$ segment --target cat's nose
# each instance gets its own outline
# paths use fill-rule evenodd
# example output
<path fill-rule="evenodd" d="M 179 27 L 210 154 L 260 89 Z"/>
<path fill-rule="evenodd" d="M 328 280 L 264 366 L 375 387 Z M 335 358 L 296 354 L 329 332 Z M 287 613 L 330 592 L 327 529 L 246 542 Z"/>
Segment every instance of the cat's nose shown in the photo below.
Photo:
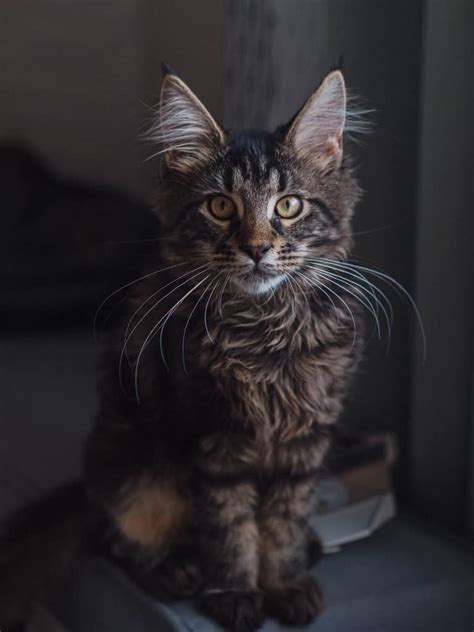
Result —
<path fill-rule="evenodd" d="M 255 263 L 258 263 L 266 252 L 271 249 L 272 245 L 268 242 L 263 242 L 251 245 L 247 244 L 241 246 L 241 250 L 245 252 Z"/>

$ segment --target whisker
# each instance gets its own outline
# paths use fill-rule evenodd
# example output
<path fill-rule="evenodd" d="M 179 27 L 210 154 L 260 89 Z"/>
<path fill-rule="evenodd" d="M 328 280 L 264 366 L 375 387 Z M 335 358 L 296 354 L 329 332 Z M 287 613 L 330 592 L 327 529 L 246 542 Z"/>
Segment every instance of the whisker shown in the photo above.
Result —
<path fill-rule="evenodd" d="M 331 303 L 334 309 L 339 322 L 340 322 L 339 311 L 334 302 L 331 296 L 326 291 L 323 285 L 322 284 L 317 286 L 312 286 L 315 287 L 325 295 Z M 308 282 L 311 286 L 313 283 L 313 279 L 310 277 L 306 276 L 302 273 L 299 271 L 295 271 L 295 273 L 302 277 L 304 281 Z"/>
<path fill-rule="evenodd" d="M 344 266 L 366 272 L 374 276 L 379 278 L 398 291 L 401 295 L 407 299 L 415 314 L 422 340 L 423 358 L 424 363 L 426 359 L 426 353 L 427 347 L 426 336 L 422 318 L 418 308 L 410 293 L 396 279 L 385 273 L 374 269 L 349 262 L 344 262 Z"/>
<path fill-rule="evenodd" d="M 123 391 L 124 390 L 122 378 L 122 368 L 124 355 L 130 365 L 127 349 L 128 344 L 134 333 L 140 325 L 155 308 L 174 292 L 200 274 L 204 274 L 211 265 L 205 265 L 203 269 L 186 279 L 177 286 L 173 288 L 152 305 L 138 321 L 128 335 L 126 335 L 120 356 L 119 363 L 119 380 Z M 160 291 L 165 288 L 161 288 L 158 292 L 155 292 L 155 295 Z M 178 281 L 180 279 L 177 279 L 172 282 Z M 190 271 L 195 273 L 195 270 Z"/>
<path fill-rule="evenodd" d="M 185 343 L 187 330 L 193 315 L 201 301 L 207 291 L 211 286 L 214 281 L 213 278 L 203 291 L 198 299 L 195 304 L 186 321 L 183 331 L 181 351 L 182 353 L 182 357 L 183 369 L 186 374 L 188 373 L 186 366 L 185 357 Z"/>
<path fill-rule="evenodd" d="M 209 264 L 204 264 L 196 268 L 195 268 L 186 272 L 162 286 L 143 301 L 140 305 L 135 311 L 131 317 L 127 325 L 124 336 L 124 340 L 129 339 L 129 332 L 133 322 L 136 316 L 145 306 L 148 303 L 163 290 L 177 282 L 183 278 L 192 274 L 204 268 L 208 267 Z M 145 317 L 147 316 L 149 312 L 145 313 Z M 154 304 L 157 305 L 158 303 Z"/>
<path fill-rule="evenodd" d="M 352 236 L 357 236 L 375 233 L 400 227 L 402 226 L 402 222 L 401 221 L 395 222 L 383 226 L 375 227 L 371 229 L 361 230 L 362 231 L 351 232 Z"/>
<path fill-rule="evenodd" d="M 357 279 L 368 286 L 367 288 L 354 281 L 350 281 L 351 286 L 357 286 L 363 292 L 369 291 L 375 303 L 375 307 L 378 314 L 379 307 L 382 311 L 387 325 L 388 342 L 387 340 L 387 353 L 391 343 L 391 329 L 393 325 L 393 309 L 390 301 L 385 293 L 357 270 L 348 270 L 343 266 L 333 262 L 329 263 L 327 259 L 310 259 L 310 260 L 330 269 Z M 381 295 L 388 309 L 388 313 L 383 303 L 376 294 L 376 292 Z M 378 335 L 380 340 L 380 329 L 378 326 Z"/>
<path fill-rule="evenodd" d="M 209 274 L 196 285 L 184 296 L 182 300 L 177 303 L 168 313 L 160 329 L 160 336 L 159 340 L 160 352 L 163 362 L 167 371 L 169 371 L 169 368 L 165 358 L 163 342 L 164 331 L 167 323 L 169 319 L 173 314 L 189 295 L 197 289 L 209 276 Z"/>
<path fill-rule="evenodd" d="M 326 292 L 330 292 L 332 294 L 343 304 L 347 311 L 352 321 L 353 327 L 353 336 L 352 347 L 354 347 L 356 342 L 357 336 L 357 327 L 355 318 L 352 311 L 347 303 L 338 293 L 333 290 L 328 286 L 324 286 L 315 280 L 307 278 L 308 283 L 322 292 L 327 295 Z"/>
<path fill-rule="evenodd" d="M 113 298 L 117 294 L 131 286 L 155 275 L 170 269 L 180 266 L 185 265 L 186 262 L 183 262 L 176 264 L 162 268 L 158 270 L 153 271 L 125 284 L 119 288 L 108 295 L 100 304 L 95 313 L 93 321 L 93 325 L 94 339 L 98 338 L 97 337 L 97 323 L 98 317 L 101 311 L 108 301 Z"/>
<path fill-rule="evenodd" d="M 305 290 L 293 276 L 292 275 L 290 271 L 289 278 L 289 279 L 292 285 L 294 282 L 299 289 L 303 296 L 309 310 L 311 309 Z M 296 300 L 297 296 L 296 291 L 295 291 L 293 287 L 293 294 Z"/>
<path fill-rule="evenodd" d="M 223 284 L 220 294 L 219 305 L 219 312 L 221 319 L 223 315 L 223 306 L 222 308 L 223 295 L 226 287 L 231 277 L 232 273 L 229 273 L 224 283 Z"/>
<path fill-rule="evenodd" d="M 213 294 L 219 283 L 220 279 L 220 273 L 217 273 L 217 279 L 215 284 L 210 293 L 205 306 L 204 315 L 204 323 L 207 335 L 212 344 L 215 344 L 214 340 L 211 335 L 209 330 L 207 318 L 207 311 Z"/>
<path fill-rule="evenodd" d="M 322 268 L 313 264 L 310 267 L 318 272 L 318 274 L 325 275 L 337 285 L 334 280 L 337 280 L 344 284 L 347 292 L 353 296 L 371 313 L 374 318 L 375 323 L 379 340 L 381 339 L 381 330 L 378 315 L 378 307 L 380 307 L 384 313 L 387 322 L 388 332 L 390 337 L 390 321 L 384 306 L 378 298 L 371 293 L 372 297 L 375 301 L 375 307 L 366 296 L 364 292 L 368 291 L 366 287 L 354 281 L 349 281 L 339 274 L 334 274 L 336 273 L 328 271 L 324 265 Z M 357 288 L 361 290 L 361 295 L 352 292 L 349 288 L 353 288 Z M 335 269 L 340 272 L 339 268 L 330 268 Z"/>
<path fill-rule="evenodd" d="M 102 323 L 101 326 L 102 331 L 105 331 L 108 323 L 112 316 L 116 308 L 123 304 L 128 298 L 127 294 L 117 302 L 112 308 Z M 94 339 L 95 337 L 95 331 L 94 333 Z"/>
<path fill-rule="evenodd" d="M 139 389 L 138 385 L 139 373 L 139 367 L 142 356 L 149 343 L 150 343 L 158 331 L 161 325 L 162 329 L 166 325 L 167 321 L 170 317 L 188 296 L 208 278 L 207 276 L 190 289 L 182 298 L 177 301 L 174 305 L 152 328 L 142 345 L 135 364 L 135 392 L 137 404 L 140 405 Z M 168 371 L 169 368 L 164 357 L 164 354 L 162 353 L 162 358 Z M 162 352 L 162 345 L 160 345 L 160 351 Z"/>
<path fill-rule="evenodd" d="M 380 324 L 376 312 L 371 304 L 365 297 L 366 296 L 357 294 L 347 287 L 349 283 L 341 277 L 330 272 L 324 271 L 313 266 L 311 267 L 317 271 L 318 275 L 321 276 L 349 294 L 371 313 L 377 325 L 377 328 L 379 339 L 381 338 Z M 338 281 L 334 280 L 338 278 Z"/>
<path fill-rule="evenodd" d="M 144 162 L 147 162 L 161 155 L 171 151 L 184 151 L 188 150 L 189 151 L 194 149 L 194 146 L 187 144 L 179 144 L 172 146 L 168 146 L 154 153 L 145 159 Z"/>
<path fill-rule="evenodd" d="M 367 285 L 370 292 L 374 299 L 378 302 L 374 293 L 377 292 L 385 302 L 389 314 L 390 326 L 393 326 L 393 308 L 391 302 L 387 296 L 378 286 L 373 283 L 357 270 L 347 270 L 343 263 L 338 261 L 321 258 L 312 258 L 311 261 L 338 271 L 342 271 L 349 276 L 356 278 Z"/>
<path fill-rule="evenodd" d="M 275 291 L 273 287 L 271 286 L 270 285 L 270 290 L 272 298 L 272 302 L 274 306 L 275 304 L 276 299 L 275 295 Z"/>
<path fill-rule="evenodd" d="M 304 287 L 294 278 L 292 278 L 292 283 L 296 284 L 297 287 L 303 295 L 304 299 L 309 310 L 311 310 L 311 307 L 307 296 L 307 292 L 306 292 Z M 293 294 L 295 298 L 296 301 L 297 299 L 297 294 L 296 289 L 295 291 L 293 287 Z"/>
<path fill-rule="evenodd" d="M 294 300 L 298 299 L 297 298 L 296 292 L 292 282 L 291 273 L 292 272 L 285 273 L 284 280 L 284 281 L 287 286 L 289 289 Z"/>

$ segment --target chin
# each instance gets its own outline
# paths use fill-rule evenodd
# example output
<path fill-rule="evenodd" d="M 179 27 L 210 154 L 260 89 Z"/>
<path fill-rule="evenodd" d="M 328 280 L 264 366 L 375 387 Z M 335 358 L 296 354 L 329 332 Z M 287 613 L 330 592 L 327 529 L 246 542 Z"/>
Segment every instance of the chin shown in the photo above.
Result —
<path fill-rule="evenodd" d="M 243 277 L 236 277 L 232 279 L 233 284 L 243 293 L 247 295 L 256 295 L 265 294 L 281 284 L 285 278 L 285 274 L 264 275 L 250 274 Z"/>

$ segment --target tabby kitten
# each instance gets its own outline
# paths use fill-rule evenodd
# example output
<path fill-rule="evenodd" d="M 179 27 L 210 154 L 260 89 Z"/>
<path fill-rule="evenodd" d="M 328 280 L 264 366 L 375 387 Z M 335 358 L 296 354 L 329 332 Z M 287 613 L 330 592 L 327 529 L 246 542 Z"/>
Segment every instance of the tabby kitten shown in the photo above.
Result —
<path fill-rule="evenodd" d="M 148 590 L 173 596 L 196 595 L 203 610 L 228 629 L 240 632 L 258 629 L 266 613 L 290 625 L 311 623 L 322 607 L 322 592 L 307 571 L 318 542 L 306 523 L 317 471 L 326 452 L 360 348 L 358 272 L 344 267 L 351 245 L 350 219 L 360 192 L 342 149 L 346 118 L 346 92 L 341 71 L 331 72 L 291 121 L 272 133 L 245 130 L 236 132 L 222 128 L 182 80 L 166 67 L 159 108 L 159 119 L 151 133 L 165 158 L 156 209 L 161 228 L 156 265 L 132 286 L 127 314 L 104 356 L 96 424 L 85 445 L 84 490 L 78 485 L 71 492 L 79 501 L 67 507 L 68 534 L 59 537 L 49 523 L 67 562 L 77 556 L 79 532 L 95 536 L 98 529 L 111 554 Z M 7 622 L 22 618 L 34 595 L 31 589 L 27 598 L 16 596 Z M 355 279 L 353 283 L 340 281 L 343 269 Z"/>

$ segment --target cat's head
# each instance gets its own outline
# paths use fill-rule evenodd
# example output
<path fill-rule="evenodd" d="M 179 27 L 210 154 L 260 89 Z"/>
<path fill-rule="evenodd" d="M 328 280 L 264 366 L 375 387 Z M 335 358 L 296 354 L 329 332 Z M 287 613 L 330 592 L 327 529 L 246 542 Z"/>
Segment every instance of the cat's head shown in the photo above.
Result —
<path fill-rule="evenodd" d="M 186 84 L 169 69 L 163 79 L 158 121 L 152 131 L 152 139 L 157 142 L 164 157 L 163 182 L 158 201 L 157 210 L 166 238 L 163 243 L 163 256 L 169 263 L 186 262 L 213 277 L 224 279 L 240 293 L 261 295 L 293 277 L 300 284 L 312 278 L 311 261 L 318 257 L 340 259 L 346 257 L 351 244 L 350 220 L 359 192 L 344 153 L 343 140 L 347 117 L 345 84 L 342 73 L 337 70 L 330 73 L 288 124 L 278 128 L 272 133 L 252 130 L 230 131 L 220 126 Z"/>

